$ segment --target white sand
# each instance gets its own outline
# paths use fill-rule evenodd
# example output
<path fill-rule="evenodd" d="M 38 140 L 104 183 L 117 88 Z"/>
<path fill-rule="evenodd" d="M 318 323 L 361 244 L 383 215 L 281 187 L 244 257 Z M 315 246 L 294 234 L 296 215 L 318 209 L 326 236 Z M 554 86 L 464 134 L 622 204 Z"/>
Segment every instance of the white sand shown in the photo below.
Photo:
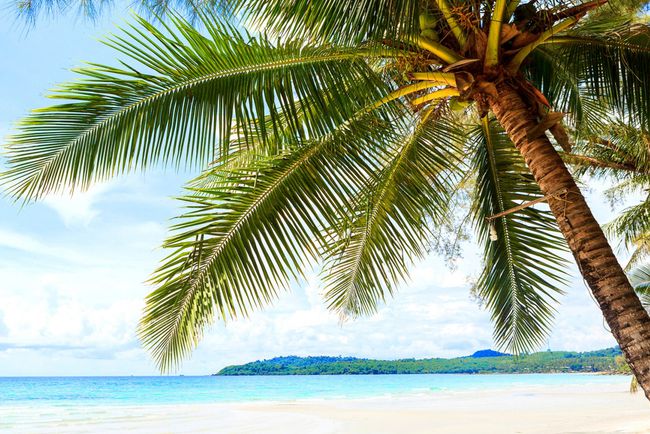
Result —
<path fill-rule="evenodd" d="M 354 400 L 350 399 L 264 403 L 212 404 L 169 406 L 115 407 L 12 409 L 0 407 L 0 432 L 5 433 L 270 433 L 395 433 L 399 434 L 440 433 L 650 433 L 650 405 L 641 393 L 630 395 L 620 381 L 616 384 L 557 387 L 530 387 L 507 391 L 441 393 Z"/>

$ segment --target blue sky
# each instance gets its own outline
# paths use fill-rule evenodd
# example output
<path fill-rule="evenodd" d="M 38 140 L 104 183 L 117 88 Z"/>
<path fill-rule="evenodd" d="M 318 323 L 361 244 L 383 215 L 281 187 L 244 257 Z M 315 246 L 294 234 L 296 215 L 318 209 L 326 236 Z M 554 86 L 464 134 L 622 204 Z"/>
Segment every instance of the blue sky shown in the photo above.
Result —
<path fill-rule="evenodd" d="M 74 196 L 50 197 L 22 208 L 4 197 L 0 201 L 0 376 L 31 375 L 141 375 L 158 373 L 145 352 L 140 348 L 134 332 L 149 287 L 144 282 L 164 253 L 158 248 L 165 235 L 169 221 L 178 211 L 172 198 L 192 174 L 158 171 L 117 178 Z M 271 308 L 225 326 L 218 322 L 208 332 L 194 356 L 184 364 L 180 374 L 208 374 L 226 365 L 281 355 L 347 355 L 383 358 L 450 356 L 465 355 L 479 349 L 493 347 L 489 317 L 469 295 L 470 281 L 479 271 L 480 259 L 470 244 L 452 273 L 439 258 L 431 257 L 414 268 L 412 280 L 374 316 L 341 324 L 337 316 L 324 309 L 316 276 L 309 276 Z M 74 76 L 68 69 L 87 61 L 114 64 L 115 54 L 96 40 L 115 29 L 114 24 L 129 18 L 125 8 L 116 7 L 93 24 L 71 15 L 39 21 L 34 29 L 28 30 L 6 10 L 0 11 L 0 51 L 3 55 L 0 90 L 0 139 L 10 133 L 13 123 L 32 109 L 46 104 L 45 91 Z M 605 328 L 599 311 L 580 278 L 572 281 L 563 297 L 549 344 L 552 349 L 589 350 L 616 344 Z M 613 214 L 597 187 L 587 195 L 601 223 L 610 219 Z"/>

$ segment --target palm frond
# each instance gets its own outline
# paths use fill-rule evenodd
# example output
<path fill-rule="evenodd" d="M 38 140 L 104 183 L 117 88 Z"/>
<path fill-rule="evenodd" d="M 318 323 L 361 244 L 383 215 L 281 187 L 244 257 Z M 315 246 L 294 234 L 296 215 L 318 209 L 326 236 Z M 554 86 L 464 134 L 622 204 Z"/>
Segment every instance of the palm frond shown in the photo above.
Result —
<path fill-rule="evenodd" d="M 460 164 L 460 135 L 458 127 L 440 120 L 426 122 L 426 115 L 423 120 L 415 117 L 412 124 L 405 125 L 399 136 L 394 138 L 393 156 L 358 197 L 356 208 L 332 242 L 327 244 L 326 263 L 324 270 L 325 298 L 330 308 L 340 313 L 343 317 L 363 315 L 374 312 L 378 303 L 393 293 L 398 284 L 407 278 L 409 268 L 416 259 L 422 257 L 427 251 L 431 236 L 427 226 L 444 225 L 454 185 L 454 177 Z"/>
<path fill-rule="evenodd" d="M 554 311 L 554 304 L 564 282 L 566 261 L 559 255 L 564 242 L 549 211 L 531 207 L 499 218 L 490 223 L 486 218 L 525 202 L 539 198 L 541 194 L 522 158 L 505 134 L 494 122 L 485 119 L 482 126 L 474 128 L 471 135 L 474 171 L 478 174 L 473 208 L 475 225 L 479 240 L 484 246 L 485 267 L 476 284 L 477 295 L 484 301 L 491 313 L 495 327 L 494 336 L 498 345 L 518 354 L 533 349 L 542 343 L 547 336 Z"/>
<path fill-rule="evenodd" d="M 418 22 L 419 9 L 421 2 L 417 0 L 342 0 L 336 1 L 324 0 L 228 0 L 234 11 L 244 17 L 244 21 L 263 32 L 289 39 L 298 37 L 302 39 L 348 45 L 353 45 L 370 40 L 379 41 L 385 39 L 396 41 L 409 38 L 419 33 Z"/>
<path fill-rule="evenodd" d="M 643 184 L 647 185 L 648 177 L 650 173 L 650 135 L 637 127 L 619 122 L 610 122 L 597 127 L 592 124 L 584 138 L 576 143 L 574 152 L 580 156 L 587 157 L 579 161 L 575 161 L 576 165 L 580 167 L 579 174 L 587 173 L 593 176 L 613 179 L 626 182 L 628 188 L 635 184 Z"/>
<path fill-rule="evenodd" d="M 627 208 L 620 213 L 614 220 L 604 225 L 604 229 L 609 235 L 622 237 L 625 244 L 629 247 L 633 247 L 638 239 L 643 237 L 649 232 L 650 226 L 650 196 L 648 196 L 638 204 Z"/>
<path fill-rule="evenodd" d="M 243 136 L 273 137 L 278 130 L 276 120 L 280 111 L 291 118 L 292 134 L 297 137 L 321 134 L 322 124 L 311 124 L 309 120 L 315 117 L 335 125 L 346 119 L 369 102 L 379 100 L 385 87 L 362 59 L 369 53 L 358 49 L 310 46 L 298 41 L 275 45 L 263 37 L 254 38 L 238 32 L 212 15 L 203 15 L 206 36 L 177 16 L 171 17 L 172 27 L 159 28 L 141 18 L 107 43 L 126 56 L 133 64 L 125 64 L 122 68 L 94 65 L 78 70 L 82 80 L 62 86 L 51 96 L 67 102 L 36 111 L 24 120 L 8 145 L 8 170 L 3 177 L 12 194 L 29 198 L 67 187 L 85 188 L 91 182 L 133 169 L 146 167 L 158 163 L 201 166 L 227 153 L 234 122 Z M 271 129 L 255 122 L 267 116 L 271 119 Z M 294 104 L 296 99 L 312 101 L 308 107 Z"/>
<path fill-rule="evenodd" d="M 174 228 L 175 233 L 164 245 L 172 252 L 152 277 L 152 282 L 159 287 L 147 297 L 147 306 L 139 329 L 142 340 L 162 369 L 169 370 L 196 345 L 205 327 L 217 316 L 223 319 L 245 315 L 252 309 L 261 307 L 275 298 L 279 290 L 301 274 L 306 264 L 312 263 L 322 249 L 321 230 L 332 226 L 350 210 L 349 201 L 376 169 L 372 162 L 377 161 L 382 151 L 383 137 L 390 136 L 391 126 L 369 113 L 342 126 L 327 136 L 302 143 L 284 153 L 247 162 L 241 167 L 214 167 L 212 175 L 222 180 L 183 198 L 190 208 Z"/>
<path fill-rule="evenodd" d="M 584 109 L 583 100 L 586 96 L 580 86 L 580 78 L 573 69 L 568 68 L 567 63 L 558 55 L 542 46 L 531 54 L 531 61 L 524 66 L 523 71 L 529 81 L 544 95 L 555 110 L 568 113 L 575 126 L 582 124 L 587 116 L 592 112 Z"/>
<path fill-rule="evenodd" d="M 625 123 L 638 125 L 646 130 L 650 129 L 650 83 L 646 78 L 650 73 L 650 25 L 628 22 L 607 33 L 593 33 L 588 26 L 578 28 L 564 36 L 553 38 L 550 51 L 565 60 L 568 68 L 573 69 L 575 75 L 580 77 L 581 87 L 601 103 L 610 106 Z"/>
<path fill-rule="evenodd" d="M 631 270 L 635 267 L 639 266 L 642 262 L 647 260 L 650 255 L 650 232 L 646 232 L 646 233 L 636 239 L 634 245 L 634 249 L 627 263 L 624 268 L 626 272 Z"/>

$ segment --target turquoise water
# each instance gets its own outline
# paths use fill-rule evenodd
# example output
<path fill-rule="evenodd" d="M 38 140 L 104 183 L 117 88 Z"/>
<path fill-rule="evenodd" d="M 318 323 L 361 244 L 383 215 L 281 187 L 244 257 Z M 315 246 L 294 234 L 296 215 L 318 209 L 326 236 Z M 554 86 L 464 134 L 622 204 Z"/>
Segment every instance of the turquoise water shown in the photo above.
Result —
<path fill-rule="evenodd" d="M 93 405 L 159 405 L 164 404 L 263 401 L 277 401 L 309 399 L 359 398 L 418 393 L 428 393 L 479 390 L 510 389 L 550 386 L 577 385 L 620 384 L 625 389 L 629 383 L 629 377 L 579 374 L 468 375 L 428 375 L 285 376 L 213 377 L 208 376 L 192 377 L 36 377 L 0 378 L 0 409 L 10 406 L 23 407 L 57 406 L 66 407 Z"/>

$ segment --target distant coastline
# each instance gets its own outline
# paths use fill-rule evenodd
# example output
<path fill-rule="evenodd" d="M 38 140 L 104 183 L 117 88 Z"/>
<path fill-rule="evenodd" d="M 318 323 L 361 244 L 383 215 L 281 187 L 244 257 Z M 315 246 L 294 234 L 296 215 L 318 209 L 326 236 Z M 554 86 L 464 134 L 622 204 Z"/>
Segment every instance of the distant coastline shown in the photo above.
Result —
<path fill-rule="evenodd" d="M 586 352 L 552 351 L 539 352 L 516 357 L 512 355 L 489 350 L 478 351 L 469 356 L 445 359 L 441 358 L 382 360 L 347 357 L 314 356 L 310 357 L 289 356 L 251 362 L 246 364 L 229 366 L 212 375 L 223 376 L 288 375 L 371 375 L 394 374 L 490 374 L 501 373 L 505 374 L 528 373 L 598 373 L 621 374 L 630 372 L 619 348 L 610 348 L 601 350 Z"/>

